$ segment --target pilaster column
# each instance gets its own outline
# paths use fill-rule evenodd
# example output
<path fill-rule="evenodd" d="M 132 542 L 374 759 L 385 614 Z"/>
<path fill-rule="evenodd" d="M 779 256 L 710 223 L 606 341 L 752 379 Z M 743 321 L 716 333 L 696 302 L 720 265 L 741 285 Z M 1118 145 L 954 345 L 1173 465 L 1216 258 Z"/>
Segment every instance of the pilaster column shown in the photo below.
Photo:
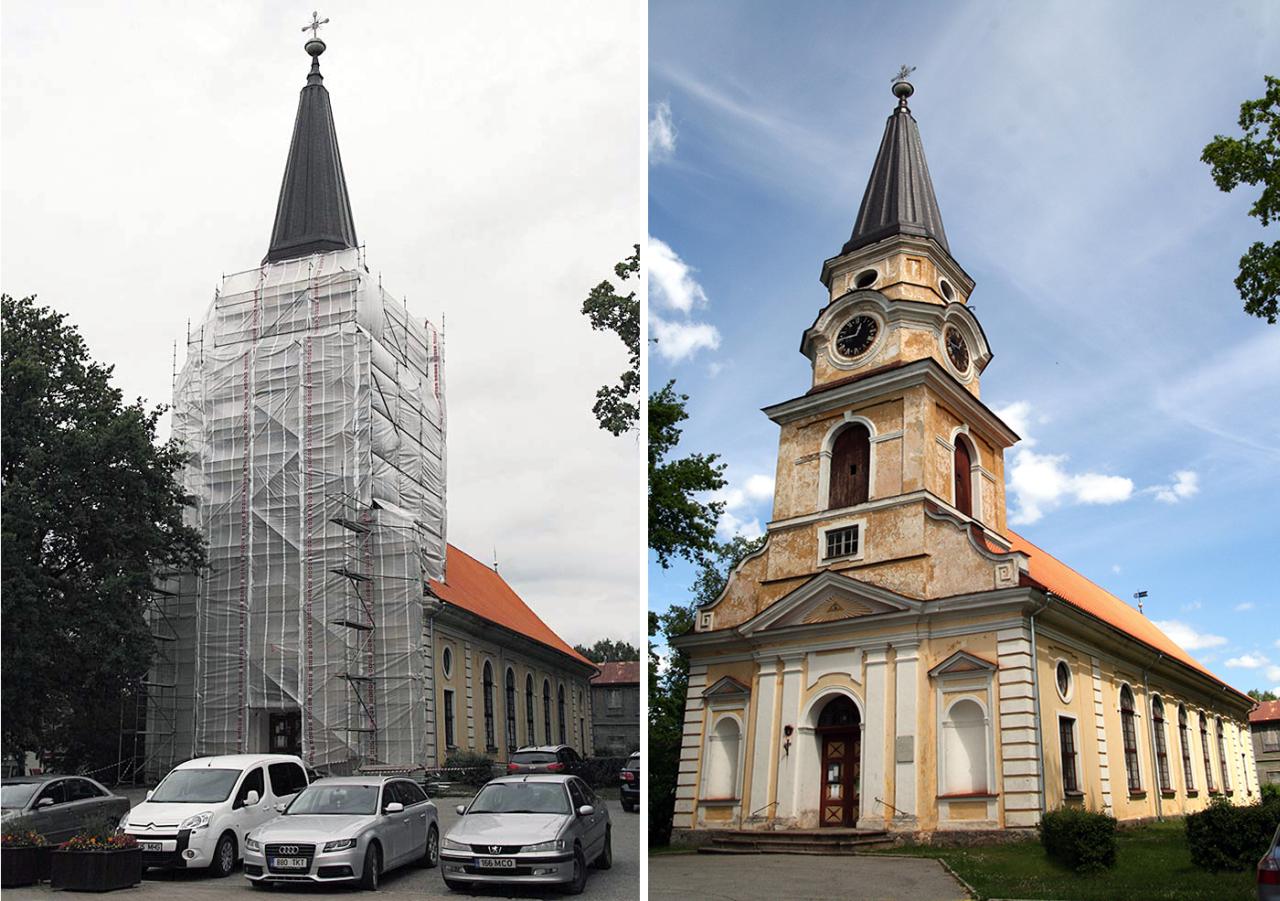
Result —
<path fill-rule="evenodd" d="M 750 795 L 743 810 L 744 822 L 753 814 L 763 819 L 773 816 L 773 809 L 767 807 L 771 799 L 769 795 L 770 775 L 777 752 L 777 743 L 775 739 L 775 718 L 779 681 L 776 658 L 768 657 L 760 661 L 754 702 L 755 706 L 754 734 L 750 778 Z"/>
<path fill-rule="evenodd" d="M 895 781 L 894 818 L 903 821 L 903 825 L 914 825 L 916 816 L 917 738 L 917 707 L 919 692 L 918 643 L 896 646 L 896 717 L 896 736 L 894 749 Z"/>
<path fill-rule="evenodd" d="M 884 828 L 886 818 L 883 803 L 886 791 L 886 762 L 885 758 L 887 697 L 886 648 L 866 649 L 865 714 L 862 747 L 863 764 L 861 773 L 859 827 L 877 829 Z"/>
<path fill-rule="evenodd" d="M 808 749 L 802 749 L 798 740 L 798 734 L 793 734 L 790 748 L 783 756 L 781 743 L 775 742 L 774 752 L 778 755 L 777 801 L 776 811 L 779 818 L 793 818 L 799 815 L 797 802 L 798 792 L 797 780 L 800 769 L 798 757 Z M 781 716 L 780 729 L 788 725 L 795 727 L 799 725 L 802 674 L 805 654 L 782 656 L 780 712 Z M 781 741 L 785 741 L 780 734 L 777 738 Z"/>

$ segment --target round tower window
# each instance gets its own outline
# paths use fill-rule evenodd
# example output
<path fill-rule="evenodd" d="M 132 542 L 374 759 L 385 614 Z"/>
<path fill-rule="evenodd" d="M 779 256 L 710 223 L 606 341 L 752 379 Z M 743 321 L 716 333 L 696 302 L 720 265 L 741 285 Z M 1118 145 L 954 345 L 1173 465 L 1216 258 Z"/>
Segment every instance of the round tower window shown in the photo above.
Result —
<path fill-rule="evenodd" d="M 441 665 L 443 673 L 446 679 L 451 677 L 453 660 L 451 648 L 447 646 L 443 648 L 441 656 Z"/>
<path fill-rule="evenodd" d="M 872 268 L 861 272 L 855 277 L 855 287 L 858 289 L 866 289 L 871 287 L 878 280 L 878 272 Z"/>
<path fill-rule="evenodd" d="M 941 279 L 939 282 L 939 287 L 943 296 L 949 302 L 953 301 L 956 296 L 952 287 L 946 279 Z"/>
<path fill-rule="evenodd" d="M 1056 680 L 1057 688 L 1060 698 L 1064 701 L 1069 700 L 1071 689 L 1071 682 L 1072 678 L 1070 668 L 1066 661 L 1060 660 L 1056 666 Z"/>

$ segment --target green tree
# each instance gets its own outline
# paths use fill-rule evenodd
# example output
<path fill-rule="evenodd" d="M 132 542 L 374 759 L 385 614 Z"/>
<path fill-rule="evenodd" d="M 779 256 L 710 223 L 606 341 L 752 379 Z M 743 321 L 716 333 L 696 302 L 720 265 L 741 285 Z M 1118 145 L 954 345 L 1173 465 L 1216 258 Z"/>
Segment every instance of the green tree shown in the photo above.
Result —
<path fill-rule="evenodd" d="M 701 562 L 707 553 L 715 549 L 715 532 L 724 502 L 698 500 L 697 493 L 717 490 L 725 486 L 724 469 L 716 454 L 693 454 L 669 461 L 668 456 L 679 443 L 681 432 L 679 424 L 689 417 L 684 407 L 689 397 L 675 392 L 673 380 L 650 396 L 648 407 L 649 447 L 648 474 L 648 511 L 649 547 L 663 568 L 668 568 L 673 557 L 682 557 L 692 562 Z"/>
<path fill-rule="evenodd" d="M 1240 185 L 1262 185 L 1262 192 L 1248 212 L 1265 226 L 1280 216 L 1280 78 L 1265 75 L 1267 90 L 1263 97 L 1242 103 L 1238 123 L 1244 135 L 1238 139 L 1217 135 L 1203 150 L 1201 160 L 1210 165 L 1213 180 L 1221 191 L 1230 192 Z M 1245 313 L 1265 319 L 1270 324 L 1276 324 L 1280 297 L 1280 240 L 1267 243 L 1259 241 L 1252 244 L 1241 259 L 1235 284 L 1243 300 Z"/>
<path fill-rule="evenodd" d="M 763 537 L 751 539 L 738 536 L 728 542 L 712 543 L 701 563 L 692 588 L 692 599 L 688 605 L 673 605 L 662 614 L 649 611 L 649 758 L 647 770 L 649 781 L 649 833 L 651 846 L 669 844 L 672 825 L 688 682 L 689 660 L 684 652 L 670 645 L 671 640 L 692 631 L 697 608 L 715 600 L 723 590 L 732 571 L 742 559 L 762 547 L 765 541 Z M 665 660 L 660 658 L 654 641 L 659 635 L 667 643 L 669 650 Z"/>
<path fill-rule="evenodd" d="M 628 349 L 628 368 L 620 375 L 617 385 L 606 385 L 598 389 L 593 410 L 601 428 L 618 436 L 635 428 L 639 418 L 640 368 L 640 304 L 635 291 L 621 296 L 612 281 L 605 280 L 592 289 L 582 306 L 582 313 L 588 317 L 594 330 L 614 332 Z M 613 271 L 621 283 L 639 275 L 640 247 L 636 244 L 633 255 L 616 264 Z"/>
<path fill-rule="evenodd" d="M 1256 701 L 1261 702 L 1275 701 L 1278 699 L 1276 694 L 1272 691 L 1268 690 L 1251 689 L 1246 693 Z"/>
<path fill-rule="evenodd" d="M 637 648 L 623 641 L 613 641 L 609 639 L 600 639 L 591 646 L 575 645 L 573 649 L 594 663 L 640 661 L 640 654 Z"/>
<path fill-rule="evenodd" d="M 156 427 L 163 408 L 148 410 L 140 400 L 124 405 L 120 391 L 109 384 L 113 368 L 93 361 L 79 332 L 51 309 L 5 295 L 0 300 L 2 327 L 2 505 L 0 605 L 3 617 L 2 658 L 3 752 L 20 756 L 26 750 L 49 750 L 57 766 L 95 768 L 115 763 L 122 700 L 151 665 L 152 638 L 143 613 L 154 571 L 164 568 L 193 569 L 204 562 L 200 534 L 182 523 L 183 506 L 189 501 L 173 478 L 184 458 L 175 444 L 156 444 Z"/>

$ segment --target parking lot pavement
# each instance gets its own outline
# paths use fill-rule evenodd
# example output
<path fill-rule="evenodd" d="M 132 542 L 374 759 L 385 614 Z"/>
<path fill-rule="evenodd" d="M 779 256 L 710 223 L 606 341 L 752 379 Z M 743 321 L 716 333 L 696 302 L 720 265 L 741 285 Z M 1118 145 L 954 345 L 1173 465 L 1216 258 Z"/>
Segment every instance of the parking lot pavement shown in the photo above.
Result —
<path fill-rule="evenodd" d="M 278 887 L 269 893 L 255 891 L 238 871 L 226 879 L 210 878 L 202 872 L 167 872 L 152 870 L 147 873 L 142 886 L 111 895 L 141 901 L 217 901 L 221 899 L 312 899 L 327 895 L 346 897 L 358 895 L 359 889 L 326 886 Z M 614 861 L 609 871 L 590 870 L 584 897 L 612 901 L 639 898 L 639 814 L 623 812 L 617 800 L 606 801 L 611 818 Z M 408 865 L 384 875 L 380 888 L 381 893 L 411 894 L 421 899 L 463 898 L 465 894 L 453 893 L 444 886 L 439 868 L 423 869 Z M 53 894 L 47 883 L 37 887 L 5 889 L 3 901 L 52 901 Z M 547 889 L 514 891 L 479 889 L 474 897 L 507 898 L 558 898 L 561 894 Z M 456 805 L 467 799 L 437 798 L 437 803 L 442 836 L 457 820 Z"/>
<path fill-rule="evenodd" d="M 783 897 L 792 901 L 897 901 L 958 901 L 969 897 L 959 884 L 936 860 L 900 857 L 781 855 L 716 855 L 688 853 L 650 856 L 649 863 L 649 900 L 699 898 L 720 901 L 774 901 Z"/>

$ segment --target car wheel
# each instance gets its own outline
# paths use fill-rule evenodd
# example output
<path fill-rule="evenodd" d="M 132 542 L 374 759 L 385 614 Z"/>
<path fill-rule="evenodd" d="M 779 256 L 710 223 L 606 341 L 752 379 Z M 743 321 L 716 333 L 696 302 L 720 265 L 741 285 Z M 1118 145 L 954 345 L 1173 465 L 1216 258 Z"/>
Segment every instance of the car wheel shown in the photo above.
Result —
<path fill-rule="evenodd" d="M 433 868 L 437 866 L 439 862 L 439 836 L 437 827 L 433 824 L 429 830 L 426 842 L 426 846 L 424 854 L 419 863 L 423 868 Z"/>
<path fill-rule="evenodd" d="M 580 894 L 584 891 L 587 879 L 587 869 L 585 857 L 581 848 L 576 846 L 573 857 L 574 869 L 573 879 L 566 884 L 565 893 L 575 895 Z"/>
<path fill-rule="evenodd" d="M 594 863 L 595 868 L 601 870 L 607 870 L 611 868 L 612 864 L 611 831 L 611 827 L 607 827 L 603 848 L 600 854 L 596 859 Z"/>
<path fill-rule="evenodd" d="M 360 885 L 362 889 L 370 891 L 377 891 L 379 883 L 382 861 L 379 846 L 371 842 L 365 853 L 361 876 Z"/>
<path fill-rule="evenodd" d="M 213 858 L 209 868 L 211 875 L 220 878 L 228 876 L 233 872 L 237 858 L 236 840 L 231 833 L 224 833 L 215 847 Z"/>

